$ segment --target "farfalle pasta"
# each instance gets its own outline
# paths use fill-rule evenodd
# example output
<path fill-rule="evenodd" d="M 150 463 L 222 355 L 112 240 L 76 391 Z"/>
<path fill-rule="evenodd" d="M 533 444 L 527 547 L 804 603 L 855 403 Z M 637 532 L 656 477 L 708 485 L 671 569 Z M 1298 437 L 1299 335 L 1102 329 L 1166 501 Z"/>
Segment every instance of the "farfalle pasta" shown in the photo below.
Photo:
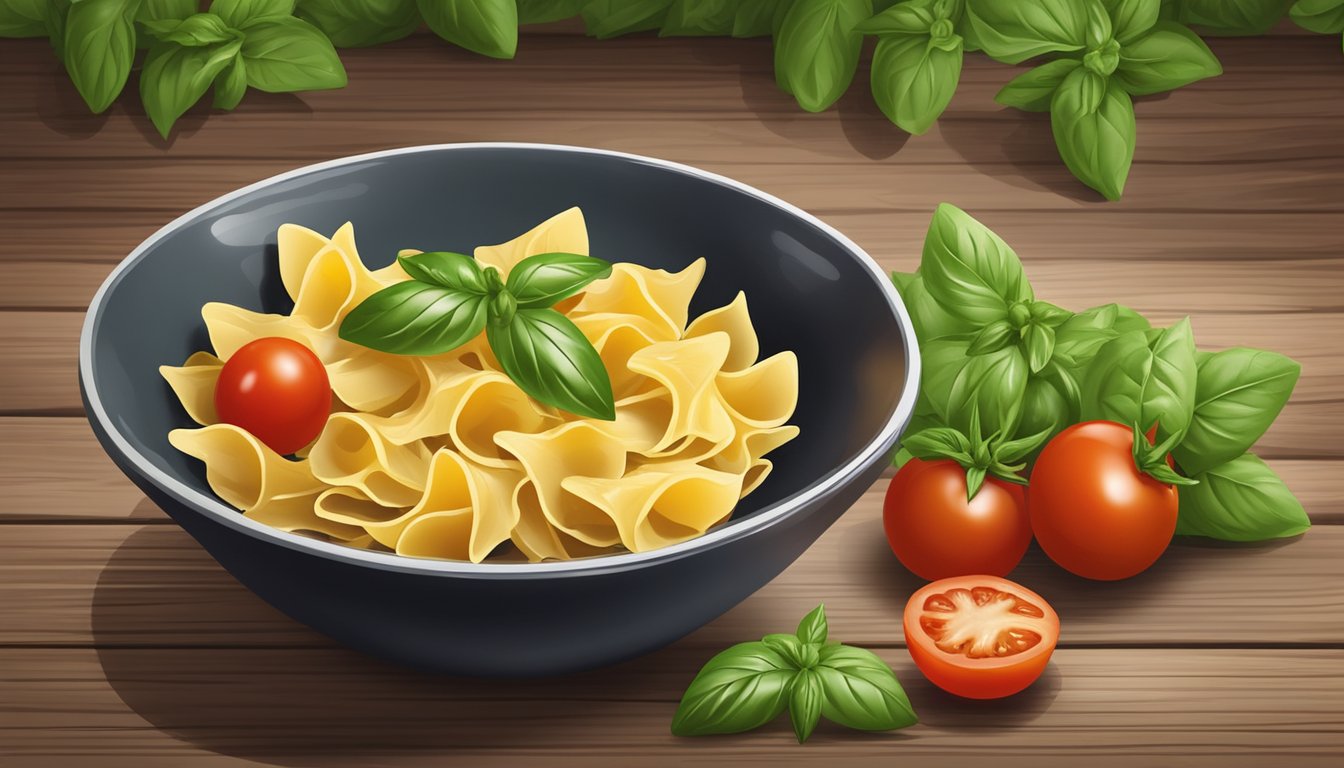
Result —
<path fill-rule="evenodd" d="M 197 428 L 172 430 L 171 445 L 205 463 L 207 481 L 218 496 L 248 517 L 280 529 L 409 556 L 482 562 L 488 558 L 567 559 L 624 551 L 643 552 L 694 538 L 728 519 L 739 500 L 760 485 L 773 467 L 767 455 L 799 434 L 790 420 L 798 398 L 798 362 L 791 351 L 761 359 L 745 296 L 691 319 L 688 307 L 707 266 L 702 258 L 676 273 L 624 263 L 553 305 L 590 342 L 610 380 L 612 419 L 581 416 L 535 400 L 509 378 L 483 332 L 445 354 L 391 354 L 343 339 L 339 328 L 352 309 L 376 293 L 414 278 L 400 262 L 372 271 L 361 262 L 350 223 L 329 236 L 287 223 L 278 232 L 279 274 L 295 306 L 289 315 L 263 314 L 220 303 L 206 304 L 201 311 L 212 349 L 194 353 L 181 365 L 159 370 Z M 287 457 L 219 414 L 214 394 L 226 362 L 245 345 L 262 338 L 284 339 L 308 349 L 325 370 L 331 393 L 331 410 L 317 438 Z M 553 253 L 589 255 L 583 214 L 575 207 L 505 244 L 475 248 L 475 262 L 505 278 L 524 258 Z"/>

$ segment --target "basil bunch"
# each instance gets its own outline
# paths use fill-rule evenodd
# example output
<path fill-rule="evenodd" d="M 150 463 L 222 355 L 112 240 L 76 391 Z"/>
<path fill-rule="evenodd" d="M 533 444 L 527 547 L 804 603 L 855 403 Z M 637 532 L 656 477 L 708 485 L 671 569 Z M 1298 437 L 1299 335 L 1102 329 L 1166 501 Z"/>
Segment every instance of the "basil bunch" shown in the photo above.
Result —
<path fill-rule="evenodd" d="M 771 722 L 787 708 L 799 743 L 806 742 L 821 717 L 851 728 L 868 731 L 890 730 L 914 725 L 918 720 L 904 691 L 887 664 L 870 651 L 827 641 L 828 627 L 823 606 L 819 606 L 801 621 L 795 634 L 771 634 L 756 642 L 740 643 L 714 656 L 698 673 L 683 696 L 670 727 L 674 735 L 687 736 L 744 732 Z"/>
<path fill-rule="evenodd" d="M 1344 0 L 1299 0 L 1291 7 L 1290 16 L 1299 27 L 1322 34 L 1332 34 L 1339 35 L 1344 32 Z"/>
<path fill-rule="evenodd" d="M 583 416 L 607 420 L 615 419 L 611 382 L 599 354 L 578 328 L 552 305 L 581 291 L 586 285 L 611 273 L 611 264 L 600 259 L 570 253 L 547 253 L 528 257 L 512 268 L 506 283 L 492 266 L 483 268 L 474 258 L 454 252 L 428 252 L 397 259 L 411 279 L 382 289 L 359 304 L 344 319 L 338 332 L 342 339 L 387 353 L 425 356 L 441 354 L 461 346 L 485 331 L 489 345 L 506 374 L 528 395 L 539 402 Z"/>
<path fill-rule="evenodd" d="M 1304 510 L 1281 480 L 1249 451 L 1284 407 L 1301 372 L 1298 363 L 1269 351 L 1233 348 L 1211 353 L 1197 350 L 1188 318 L 1165 328 L 1154 328 L 1134 310 L 1113 304 L 1074 313 L 1035 299 L 1017 255 L 996 235 L 961 210 L 943 203 L 934 214 L 917 272 L 892 275 L 912 317 L 926 372 L 909 437 L 896 462 L 912 457 L 952 456 L 969 469 L 988 465 L 991 455 L 983 452 L 969 464 L 949 439 L 932 445 L 927 437 L 941 429 L 978 432 L 980 423 L 1016 448 L 1040 443 L 1077 421 L 1107 419 L 1145 430 L 1156 427 L 1154 448 L 1136 438 L 1136 456 L 1146 470 L 1180 487 L 1179 534 L 1245 541 L 1296 535 L 1310 526 Z M 1188 479 L 1167 470 L 1161 459 L 1169 451 Z"/>
<path fill-rule="evenodd" d="M 1057 148 L 1067 167 L 1083 182 L 1115 201 L 1122 193 L 1134 153 L 1136 137 L 1135 113 L 1131 97 L 1168 91 L 1222 72 L 1218 61 L 1199 37 L 1179 23 L 1159 20 L 1160 0 L 968 0 L 967 12 L 971 33 L 985 52 L 997 60 L 1015 64 L 1045 54 L 1061 56 L 1016 77 L 996 95 L 997 102 L 1029 111 L 1049 111 Z"/>

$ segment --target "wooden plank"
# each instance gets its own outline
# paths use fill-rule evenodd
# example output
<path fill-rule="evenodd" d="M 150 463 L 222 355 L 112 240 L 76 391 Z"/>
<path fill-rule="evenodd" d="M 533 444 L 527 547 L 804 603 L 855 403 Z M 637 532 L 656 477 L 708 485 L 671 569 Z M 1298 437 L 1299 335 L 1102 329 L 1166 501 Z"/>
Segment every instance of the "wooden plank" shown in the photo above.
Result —
<path fill-rule="evenodd" d="M 185 645 L 250 646 L 328 646 L 331 642 L 280 615 L 238 584 L 180 529 L 170 525 L 7 525 L 0 527 L 0 601 L 9 613 L 0 629 L 0 644 L 95 646 Z M 1063 617 L 1062 642 L 1069 647 L 1126 646 L 1317 644 L 1341 648 L 1340 617 L 1344 612 L 1344 526 L 1316 526 L 1299 539 L 1233 547 L 1203 540 L 1178 539 L 1154 567 L 1134 579 L 1119 583 L 1090 582 L 1067 574 L 1034 549 L 1010 577 L 1041 593 Z M 835 525 L 792 566 L 753 597 L 695 634 L 693 644 L 716 647 L 770 631 L 786 631 L 821 601 L 843 636 L 870 646 L 902 644 L 901 611 L 908 597 L 922 582 L 906 571 L 890 552 L 881 523 L 880 485 Z"/>
<path fill-rule="evenodd" d="M 900 732 L 865 736 L 823 722 L 805 748 L 797 745 L 784 717 L 752 734 L 683 740 L 667 732 L 678 696 L 706 655 L 700 648 L 678 647 L 611 669 L 547 680 L 492 681 L 434 678 L 382 665 L 343 651 L 85 650 L 0 650 L 0 711 L 6 711 L 5 753 L 27 765 L 80 764 L 200 764 L 365 765 L 546 765 L 601 766 L 723 764 L 742 760 L 772 765 L 860 765 L 932 757 L 958 765 L 991 758 L 997 766 L 1131 765 L 1256 766 L 1288 760 L 1295 766 L 1335 765 L 1344 747 L 1344 653 L 1339 651 L 1163 650 L 1058 651 L 1043 679 L 1022 695 L 997 702 L 971 702 L 942 694 L 921 677 L 902 650 L 881 651 L 906 689 L 922 723 Z"/>
<path fill-rule="evenodd" d="M 0 417 L 0 489 L 0 523 L 77 522 L 124 522 L 145 523 L 168 522 L 168 518 L 120 473 L 103 451 L 82 417 L 44 418 Z M 1269 459 L 1269 464 L 1298 496 L 1315 524 L 1344 524 L 1344 486 L 1337 481 L 1344 468 L 1338 460 L 1297 460 Z M 850 515 L 877 515 L 886 480 L 882 480 L 859 503 Z"/>

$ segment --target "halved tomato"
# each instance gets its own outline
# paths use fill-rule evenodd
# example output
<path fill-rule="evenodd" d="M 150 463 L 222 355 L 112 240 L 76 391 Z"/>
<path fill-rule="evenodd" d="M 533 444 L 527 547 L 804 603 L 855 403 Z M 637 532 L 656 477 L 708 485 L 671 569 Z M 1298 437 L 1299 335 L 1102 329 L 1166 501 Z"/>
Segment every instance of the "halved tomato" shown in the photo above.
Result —
<path fill-rule="evenodd" d="M 932 683 L 953 694 L 974 699 L 1000 698 L 1024 690 L 1042 674 L 1057 643 L 1060 625 L 1057 614 L 1039 595 L 1011 581 L 997 576 L 980 575 L 948 578 L 928 584 L 913 594 L 904 611 L 904 631 L 907 645 L 917 667 Z"/>

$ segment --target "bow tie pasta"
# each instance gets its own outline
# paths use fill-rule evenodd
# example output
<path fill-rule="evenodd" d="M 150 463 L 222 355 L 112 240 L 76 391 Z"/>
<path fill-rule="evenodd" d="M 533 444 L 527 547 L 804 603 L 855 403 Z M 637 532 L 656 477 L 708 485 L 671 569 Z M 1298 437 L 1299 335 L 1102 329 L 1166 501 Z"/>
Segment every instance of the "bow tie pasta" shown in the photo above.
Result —
<path fill-rule="evenodd" d="M 446 353 L 424 356 L 391 354 L 343 340 L 337 331 L 348 312 L 375 293 L 413 278 L 397 263 L 370 271 L 357 254 L 353 228 L 348 222 L 330 237 L 287 223 L 278 232 L 279 275 L 295 306 L 289 315 L 263 314 L 216 302 L 203 306 L 202 315 L 212 350 L 193 353 L 183 364 L 159 369 L 197 428 L 172 430 L 171 445 L 205 463 L 207 481 L 218 497 L 253 519 L 286 531 L 408 556 L 462 560 L 567 559 L 627 551 L 647 551 L 696 537 L 728 519 L 739 500 L 760 485 L 772 468 L 768 453 L 798 436 L 798 428 L 788 424 L 798 397 L 798 363 L 792 351 L 762 359 L 745 296 L 692 319 L 688 307 L 706 268 L 702 258 L 676 273 L 625 263 L 552 307 L 571 321 L 597 352 L 611 381 L 615 419 L 585 418 L 533 400 L 505 372 L 483 333 Z M 221 415 L 216 393 L 226 362 L 249 343 L 265 337 L 303 346 L 327 373 L 332 405 L 316 438 L 287 457 Z M 573 207 L 508 243 L 475 248 L 474 260 L 506 277 L 523 259 L 543 253 L 589 254 L 583 214 Z"/>

